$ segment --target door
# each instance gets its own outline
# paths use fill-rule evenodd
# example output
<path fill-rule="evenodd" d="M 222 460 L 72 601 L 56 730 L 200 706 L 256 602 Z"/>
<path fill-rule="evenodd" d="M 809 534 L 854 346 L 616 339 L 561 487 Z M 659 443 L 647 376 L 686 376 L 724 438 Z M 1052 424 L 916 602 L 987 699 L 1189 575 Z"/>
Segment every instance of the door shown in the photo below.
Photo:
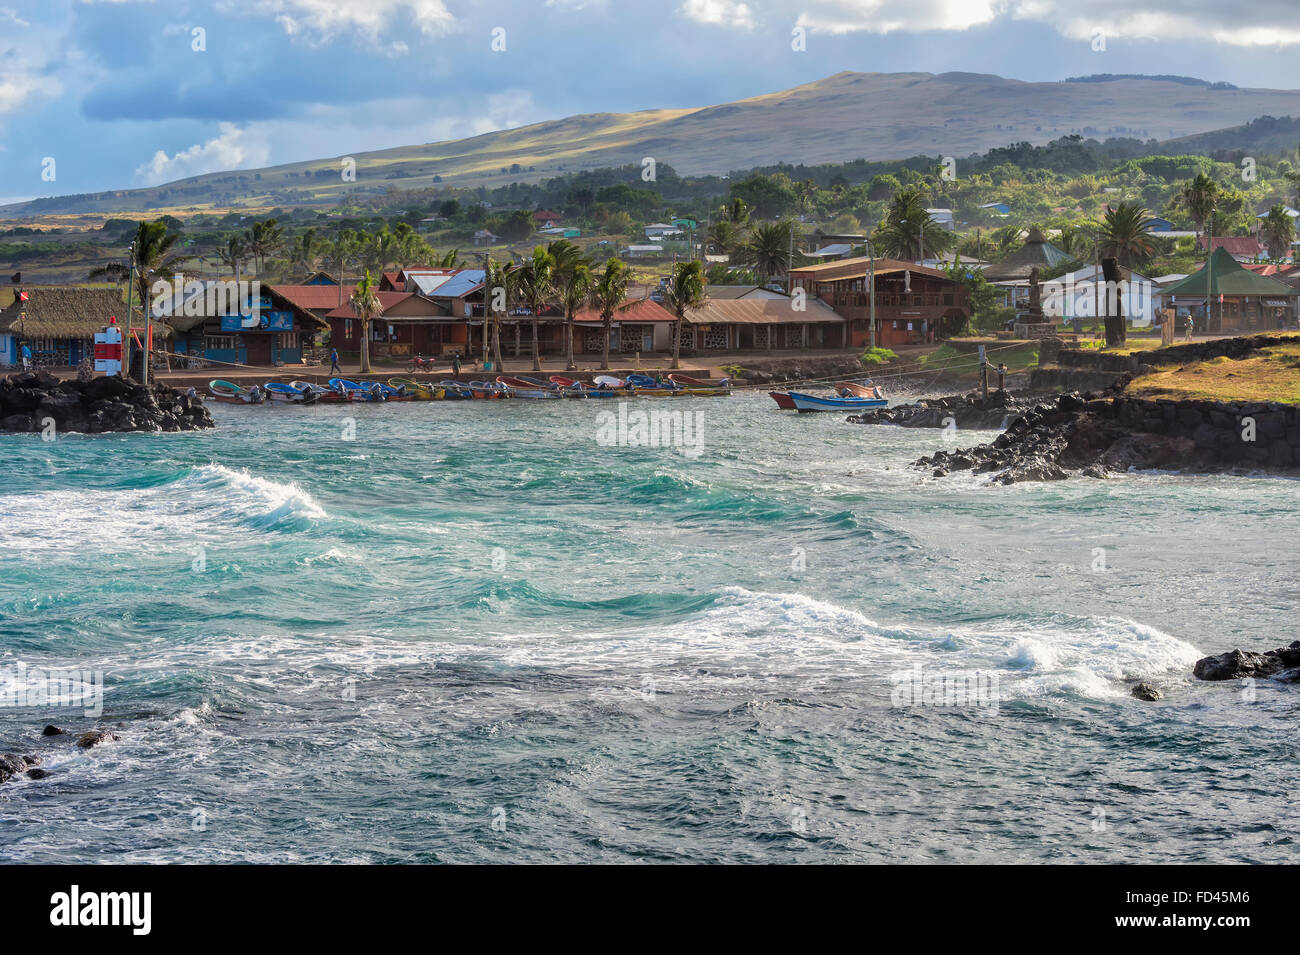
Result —
<path fill-rule="evenodd" d="M 246 363 L 255 366 L 266 366 L 272 364 L 271 336 L 264 334 L 250 334 L 244 336 L 247 353 Z"/>
<path fill-rule="evenodd" d="M 73 366 L 77 366 L 82 359 L 83 350 L 81 340 L 74 339 L 69 341 L 69 365 Z"/>

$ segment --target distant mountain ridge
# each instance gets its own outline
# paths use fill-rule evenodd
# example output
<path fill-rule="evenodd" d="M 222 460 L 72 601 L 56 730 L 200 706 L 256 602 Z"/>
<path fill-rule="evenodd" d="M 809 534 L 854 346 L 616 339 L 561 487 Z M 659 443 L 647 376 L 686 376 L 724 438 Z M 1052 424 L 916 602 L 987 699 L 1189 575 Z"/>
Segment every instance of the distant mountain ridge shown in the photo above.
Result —
<path fill-rule="evenodd" d="M 206 207 L 228 208 L 338 204 L 350 195 L 365 199 L 391 188 L 416 189 L 440 186 L 497 186 L 590 169 L 639 165 L 648 156 L 684 174 L 720 174 L 778 163 L 808 164 L 945 155 L 960 157 L 1019 141 L 1041 144 L 1072 132 L 1095 138 L 1176 139 L 1237 127 L 1263 116 L 1300 116 L 1300 91 L 1224 88 L 1230 84 L 1199 84 L 1186 77 L 1119 77 L 1073 82 L 1027 82 L 979 73 L 843 73 L 792 88 L 728 103 L 692 108 L 578 115 L 459 140 L 356 153 L 356 182 L 342 180 L 339 156 L 257 169 L 212 173 L 154 187 L 49 198 L 0 208 L 0 219 L 54 213 L 179 212 Z"/>

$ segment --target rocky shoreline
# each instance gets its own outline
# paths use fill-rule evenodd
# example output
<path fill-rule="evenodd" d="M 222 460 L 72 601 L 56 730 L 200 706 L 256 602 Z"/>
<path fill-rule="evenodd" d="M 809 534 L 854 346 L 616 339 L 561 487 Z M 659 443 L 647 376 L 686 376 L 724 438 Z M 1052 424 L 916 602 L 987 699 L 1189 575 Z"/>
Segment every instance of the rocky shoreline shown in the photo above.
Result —
<path fill-rule="evenodd" d="M 1220 654 L 1204 657 L 1194 664 L 1193 676 L 1204 681 L 1220 681 L 1250 678 L 1269 678 L 1288 683 L 1300 682 L 1300 641 L 1294 641 L 1286 647 L 1271 650 L 1261 653 L 1236 649 Z"/>
<path fill-rule="evenodd" d="M 936 399 L 849 417 L 847 421 L 863 424 L 892 423 L 907 427 L 935 427 L 949 430 L 1006 428 L 993 442 L 920 457 L 913 465 L 942 478 L 958 470 L 990 474 L 990 482 L 1001 484 L 1065 479 L 1073 474 L 1104 479 L 1109 472 L 1135 470 L 1177 470 L 1190 473 L 1212 473 L 1239 470 L 1294 474 L 1300 466 L 1300 407 L 1267 402 L 1226 402 L 1133 398 L 1122 393 L 1129 380 L 1124 378 L 1103 392 L 1070 392 L 1050 397 L 996 392 L 986 400 L 975 394 Z"/>
<path fill-rule="evenodd" d="M 52 424 L 55 431 L 91 434 L 110 432 L 174 432 L 199 430 L 215 426 L 201 399 L 186 395 L 169 386 L 157 384 L 147 387 L 119 377 L 60 380 L 44 372 L 13 375 L 0 380 L 0 432 L 46 432 Z"/>

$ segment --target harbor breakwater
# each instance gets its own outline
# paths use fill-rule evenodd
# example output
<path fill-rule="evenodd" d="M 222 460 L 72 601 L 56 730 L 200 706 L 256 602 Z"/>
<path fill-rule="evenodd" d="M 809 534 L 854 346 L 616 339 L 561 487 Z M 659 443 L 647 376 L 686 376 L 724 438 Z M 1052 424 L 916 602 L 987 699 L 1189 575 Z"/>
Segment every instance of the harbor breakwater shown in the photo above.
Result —
<path fill-rule="evenodd" d="M 214 427 L 214 422 L 200 399 L 186 395 L 166 385 L 145 386 L 119 377 L 60 380 L 46 373 L 24 373 L 0 379 L 0 431 L 52 433 L 56 431 L 86 433 L 141 431 L 167 432 L 190 431 Z"/>

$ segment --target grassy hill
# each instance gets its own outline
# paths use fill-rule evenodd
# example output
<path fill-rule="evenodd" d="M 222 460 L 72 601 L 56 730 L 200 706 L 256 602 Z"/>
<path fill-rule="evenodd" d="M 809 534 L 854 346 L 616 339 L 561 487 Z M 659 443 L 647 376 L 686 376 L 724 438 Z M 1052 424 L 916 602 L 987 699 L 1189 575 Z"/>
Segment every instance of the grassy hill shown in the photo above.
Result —
<path fill-rule="evenodd" d="M 515 181 L 531 182 L 564 173 L 638 163 L 647 155 L 683 174 L 717 174 L 779 162 L 808 164 L 927 155 L 965 156 L 1016 141 L 1043 143 L 1074 131 L 1095 138 L 1173 139 L 1238 126 L 1258 117 L 1300 115 L 1300 91 L 1225 88 L 1179 77 L 1092 77 L 1060 82 L 1032 83 L 973 73 L 845 73 L 790 89 L 708 107 L 581 115 L 454 141 L 351 154 L 357 165 L 355 182 L 345 182 L 339 172 L 348 144 L 341 143 L 339 156 L 260 169 L 214 173 L 149 188 L 49 198 L 0 207 L 0 219 L 65 214 L 186 212 L 336 204 L 350 197 L 376 196 L 393 187 L 407 190 L 435 186 L 497 186 Z M 1288 133 L 1281 127 L 1267 131 L 1281 143 Z M 1215 142 L 1232 143 L 1230 131 Z"/>

